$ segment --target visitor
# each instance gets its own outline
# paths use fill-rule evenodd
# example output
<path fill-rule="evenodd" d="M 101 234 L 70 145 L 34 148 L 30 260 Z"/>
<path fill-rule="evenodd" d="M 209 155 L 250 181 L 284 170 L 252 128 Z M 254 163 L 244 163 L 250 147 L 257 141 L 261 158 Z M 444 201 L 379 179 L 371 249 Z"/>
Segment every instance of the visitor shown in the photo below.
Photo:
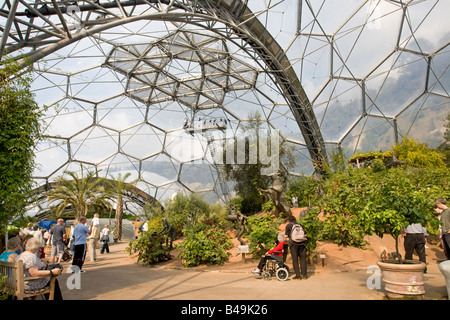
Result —
<path fill-rule="evenodd" d="M 49 239 L 50 235 L 49 234 L 49 230 L 45 229 L 44 234 L 43 232 L 43 237 L 45 244 L 46 245 L 50 245 Z"/>
<path fill-rule="evenodd" d="M 92 220 L 90 226 L 91 224 L 91 228 L 94 227 L 100 228 L 99 227 L 100 221 L 99 216 L 100 215 L 96 213 L 95 215 L 94 213 L 94 218 Z"/>
<path fill-rule="evenodd" d="M 410 224 L 407 228 L 402 231 L 404 237 L 405 259 L 408 260 L 413 260 L 413 253 L 415 249 L 420 261 L 426 264 L 426 257 L 425 250 L 426 238 L 428 234 L 425 228 L 419 223 L 413 223 L 415 224 Z M 426 267 L 424 273 L 427 271 Z"/>
<path fill-rule="evenodd" d="M 15 251 L 20 250 L 20 249 L 22 242 L 20 238 L 16 236 L 8 240 L 7 248 L 0 256 L 0 261 L 9 262 L 15 262 L 16 258 L 20 255 Z"/>
<path fill-rule="evenodd" d="M 65 245 L 65 241 L 67 237 L 66 233 L 63 219 L 58 219 L 57 224 L 52 227 L 49 232 L 49 240 L 51 244 L 51 263 L 54 264 L 55 262 L 55 257 L 57 254 L 58 258 L 57 263 L 61 262 L 64 253 Z"/>
<path fill-rule="evenodd" d="M 101 242 L 103 242 L 103 244 L 102 248 L 100 252 L 102 255 L 106 250 L 106 253 L 109 253 L 109 244 L 110 238 L 109 240 L 110 231 L 108 227 L 108 225 L 105 225 L 101 232 L 100 239 Z"/>
<path fill-rule="evenodd" d="M 142 226 L 142 230 L 143 232 L 147 232 L 148 230 L 148 221 L 146 221 Z"/>
<path fill-rule="evenodd" d="M 436 203 L 433 207 L 434 212 L 436 213 L 439 221 L 439 229 L 438 227 L 439 233 L 439 237 L 441 241 L 441 245 L 443 248 L 442 239 L 442 229 L 441 218 L 441 214 L 443 210 L 438 207 Z"/>
<path fill-rule="evenodd" d="M 285 229 L 285 235 L 289 240 L 289 250 L 291 254 L 295 275 L 294 279 L 298 280 L 307 279 L 307 274 L 306 251 L 306 234 L 302 225 L 297 222 L 295 217 L 291 215 L 288 219 L 289 222 Z M 294 238 L 292 233 L 295 225 L 300 225 L 301 229 L 303 229 L 303 240 L 294 241 Z"/>
<path fill-rule="evenodd" d="M 444 253 L 448 261 L 449 259 L 450 261 L 450 208 L 446 205 L 446 201 L 447 200 L 440 198 L 436 200 L 436 206 L 440 209 L 442 210 L 441 214 L 442 234 L 442 238 L 441 236 Z"/>
<path fill-rule="evenodd" d="M 35 238 L 31 235 L 29 234 L 25 234 L 21 236 L 22 243 L 20 247 L 16 252 L 16 253 L 20 255 L 22 252 L 26 251 L 26 245 L 29 239 Z"/>
<path fill-rule="evenodd" d="M 27 227 L 21 230 L 21 236 L 24 236 L 31 233 L 33 230 L 33 225 L 31 222 L 27 224 Z"/>
<path fill-rule="evenodd" d="M 38 252 L 38 256 L 39 258 L 43 258 L 45 257 L 44 248 L 45 247 L 45 243 L 41 230 L 39 230 L 39 225 L 36 223 L 34 223 L 32 229 L 34 230 L 30 232 L 30 236 L 31 235 L 39 241 L 40 244 L 41 242 L 41 247 L 39 251 Z"/>
<path fill-rule="evenodd" d="M 70 228 L 69 238 L 69 242 L 68 246 L 71 253 L 72 257 L 74 256 L 74 251 L 75 247 L 74 242 L 74 226 L 73 224 Z M 76 224 L 78 222 L 75 222 L 75 226 Z"/>
<path fill-rule="evenodd" d="M 72 266 L 78 267 L 78 270 L 74 270 L 72 267 L 72 272 L 82 272 L 80 273 L 86 272 L 82 268 L 85 260 L 86 252 L 87 241 L 87 237 L 91 232 L 89 228 L 85 225 L 86 221 L 86 217 L 82 216 L 79 220 L 77 224 L 74 228 L 74 242 L 75 246 L 73 259 L 72 262 Z"/>
<path fill-rule="evenodd" d="M 99 215 L 94 213 L 94 217 L 91 222 L 90 227 L 91 232 L 88 238 L 88 250 L 91 263 L 96 261 L 96 248 L 100 233 L 99 226 Z"/>
<path fill-rule="evenodd" d="M 294 209 L 295 208 L 299 207 L 298 206 L 298 198 L 297 196 L 293 196 L 292 201 Z"/>
<path fill-rule="evenodd" d="M 30 238 L 26 245 L 26 250 L 18 256 L 17 260 L 23 261 L 24 277 L 32 277 L 44 275 L 48 275 L 49 277 L 44 278 L 25 281 L 24 288 L 29 291 L 38 291 L 44 288 L 49 285 L 50 281 L 50 276 L 55 276 L 60 275 L 62 271 L 59 267 L 51 270 L 45 270 L 45 265 L 43 261 L 38 258 L 37 253 L 41 246 L 40 242 L 34 238 Z M 55 285 L 54 300 L 62 300 L 62 296 L 60 288 L 57 279 L 55 279 Z M 49 294 L 45 294 L 47 299 Z"/>
<path fill-rule="evenodd" d="M 260 260 L 260 261 L 257 267 L 251 272 L 256 275 L 260 275 L 261 269 L 262 271 L 268 259 L 272 257 L 272 255 L 277 256 L 283 256 L 283 248 L 286 243 L 285 241 L 285 237 L 283 233 L 279 233 L 277 239 L 277 245 L 266 253 Z"/>

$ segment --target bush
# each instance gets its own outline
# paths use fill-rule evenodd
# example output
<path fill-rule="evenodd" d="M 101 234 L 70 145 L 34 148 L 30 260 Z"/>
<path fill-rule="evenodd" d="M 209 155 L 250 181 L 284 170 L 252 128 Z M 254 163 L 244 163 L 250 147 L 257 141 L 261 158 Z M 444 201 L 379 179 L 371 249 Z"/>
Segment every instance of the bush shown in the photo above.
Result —
<path fill-rule="evenodd" d="M 178 193 L 173 199 L 169 200 L 165 203 L 165 210 L 164 215 L 172 226 L 177 230 L 180 231 L 184 229 L 188 229 L 196 226 L 201 220 L 209 217 L 209 204 L 202 199 L 201 196 L 194 194 L 188 196 Z"/>
<path fill-rule="evenodd" d="M 8 277 L 4 276 L 1 276 L 0 274 L 0 301 L 3 300 L 7 300 L 9 296 L 9 294 L 3 286 L 3 283 L 6 278 Z"/>
<path fill-rule="evenodd" d="M 269 213 L 260 217 L 251 217 L 247 220 L 251 228 L 251 232 L 248 236 L 249 244 L 249 252 L 255 257 L 259 257 L 264 254 L 273 247 L 274 247 L 276 242 L 279 231 L 279 226 L 282 222 L 282 219 L 275 219 Z"/>
<path fill-rule="evenodd" d="M 179 245 L 176 247 L 183 249 L 177 256 L 184 260 L 183 265 L 186 267 L 193 267 L 202 264 L 214 265 L 216 264 L 220 265 L 227 261 L 231 253 L 226 251 L 232 247 L 232 242 L 222 227 L 216 225 L 214 226 L 204 224 L 200 224 L 186 231 L 186 239 Z"/>
<path fill-rule="evenodd" d="M 323 224 L 323 227 L 321 231 L 321 238 L 324 240 L 331 240 L 335 243 L 341 245 L 348 245 L 356 247 L 365 248 L 366 243 L 364 240 L 364 232 L 359 226 L 358 218 L 356 216 L 352 216 L 338 215 L 334 214 L 326 218 Z"/>
<path fill-rule="evenodd" d="M 308 255 L 314 252 L 317 246 L 317 241 L 320 240 L 323 224 L 319 219 L 319 214 L 321 210 L 316 207 L 314 208 L 308 209 L 306 216 L 300 221 L 305 230 L 307 237 L 307 246 L 306 244 L 307 251 L 307 255 Z"/>
<path fill-rule="evenodd" d="M 286 198 L 288 201 L 292 201 L 291 199 L 296 195 L 298 199 L 298 207 L 307 207 L 316 201 L 318 194 L 318 190 L 320 185 L 319 181 L 315 180 L 314 177 L 298 176 L 300 177 L 296 177 L 289 181 L 288 185 L 288 189 L 286 192 Z"/>
<path fill-rule="evenodd" d="M 138 239 L 132 240 L 125 250 L 127 253 L 132 254 L 138 251 L 138 262 L 142 262 L 149 265 L 155 264 L 159 262 L 169 260 L 171 257 L 169 253 L 169 248 L 165 246 L 166 237 L 160 233 L 164 227 L 160 218 L 156 218 L 148 221 L 148 231 L 141 233 Z"/>
<path fill-rule="evenodd" d="M 340 244 L 364 247 L 364 236 L 375 234 L 382 237 L 384 233 L 390 233 L 394 238 L 398 236 L 403 228 L 412 223 L 420 223 L 427 228 L 429 234 L 437 234 L 438 222 L 433 213 L 432 206 L 437 197 L 449 197 L 448 169 L 391 168 L 379 171 L 368 168 L 350 169 L 341 174 L 335 174 L 328 179 L 324 185 L 325 193 L 319 207 L 324 210 L 325 219 L 322 231 L 322 237 Z"/>
<path fill-rule="evenodd" d="M 268 212 L 268 213 L 272 212 L 275 208 L 275 205 L 271 199 L 269 199 L 269 200 L 263 203 L 262 207 L 262 211 L 264 212 Z"/>
<path fill-rule="evenodd" d="M 172 199 L 165 202 L 165 212 L 159 212 L 158 215 L 167 219 L 170 224 L 180 233 L 185 229 L 191 229 L 202 223 L 213 224 L 225 220 L 228 213 L 228 209 L 219 203 L 211 204 L 203 200 L 201 196 L 194 194 L 187 196 L 179 193 Z"/>
<path fill-rule="evenodd" d="M 408 162 L 408 166 L 423 168 L 446 168 L 445 155 L 436 151 L 435 149 L 428 148 L 427 144 L 419 142 L 413 139 L 404 136 L 401 143 L 396 144 L 393 148 L 393 151 L 399 160 Z"/>

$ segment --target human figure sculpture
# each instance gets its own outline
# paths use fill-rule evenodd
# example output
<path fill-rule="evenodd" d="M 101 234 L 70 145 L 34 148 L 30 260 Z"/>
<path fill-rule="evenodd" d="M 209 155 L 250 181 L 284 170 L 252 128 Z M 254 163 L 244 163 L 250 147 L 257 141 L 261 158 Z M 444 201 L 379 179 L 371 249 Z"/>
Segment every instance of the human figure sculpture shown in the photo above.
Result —
<path fill-rule="evenodd" d="M 247 217 L 240 212 L 233 206 L 231 208 L 231 214 L 227 216 L 227 219 L 231 221 L 236 221 L 238 225 L 237 228 L 236 238 L 238 239 L 241 245 L 245 245 L 245 241 L 241 238 L 245 231 L 251 232 L 250 227 L 248 223 Z"/>
<path fill-rule="evenodd" d="M 406 164 L 409 162 L 399 161 L 398 159 L 392 151 L 392 161 L 386 165 L 387 168 L 396 167 L 398 167 Z"/>
<path fill-rule="evenodd" d="M 289 204 L 285 197 L 283 192 L 284 188 L 282 181 L 277 172 L 276 174 L 272 175 L 273 182 L 272 186 L 268 189 L 260 189 L 261 192 L 270 199 L 272 200 L 275 206 L 274 215 L 277 217 L 281 216 L 288 217 L 292 215 Z"/>
<path fill-rule="evenodd" d="M 166 235 L 166 246 L 170 245 L 169 246 L 170 250 L 172 249 L 173 245 L 173 240 L 175 236 L 176 232 L 176 230 L 172 225 L 171 226 L 165 218 L 163 221 L 163 227 L 164 227 L 160 234 L 162 234 Z"/>

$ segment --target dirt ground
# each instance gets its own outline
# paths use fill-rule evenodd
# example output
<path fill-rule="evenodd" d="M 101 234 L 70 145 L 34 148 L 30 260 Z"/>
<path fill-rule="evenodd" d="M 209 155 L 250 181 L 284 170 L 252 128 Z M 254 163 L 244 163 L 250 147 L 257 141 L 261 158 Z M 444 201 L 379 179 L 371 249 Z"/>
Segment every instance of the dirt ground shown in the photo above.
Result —
<path fill-rule="evenodd" d="M 373 236 L 366 239 L 369 243 L 366 250 L 350 247 L 343 247 L 327 242 L 320 242 L 317 251 L 326 256 L 324 260 L 317 258 L 308 265 L 308 279 L 300 281 L 295 280 L 279 281 L 275 278 L 266 281 L 252 275 L 251 271 L 257 266 L 259 260 L 248 257 L 243 259 L 241 254 L 237 254 L 238 239 L 233 239 L 234 246 L 229 261 L 220 266 L 208 266 L 204 265 L 193 268 L 184 268 L 178 258 L 150 267 L 137 264 L 137 256 L 131 256 L 124 251 L 129 242 L 124 241 L 111 245 L 109 254 L 97 254 L 98 258 L 96 262 L 86 261 L 83 268 L 86 272 L 81 275 L 80 288 L 72 289 L 70 283 L 72 275 L 64 273 L 58 277 L 64 300 L 221 300 L 225 299 L 238 300 L 369 300 L 387 300 L 382 288 L 370 290 L 367 286 L 367 279 L 373 274 L 367 269 L 376 265 L 382 251 L 394 252 L 394 240 L 388 236 L 381 238 Z M 429 243 L 426 248 L 428 271 L 425 275 L 425 300 L 447 300 L 447 293 L 445 280 L 438 267 L 438 263 L 444 258 L 442 249 L 436 244 Z M 292 260 L 288 257 L 286 264 L 292 268 Z M 69 262 L 62 263 L 66 269 L 70 266 Z M 177 251 L 173 250 L 172 255 L 176 257 Z M 403 248 L 402 242 L 399 248 Z"/>
<path fill-rule="evenodd" d="M 342 272 L 360 270 L 358 271 L 366 270 L 368 266 L 375 265 L 380 260 L 380 256 L 383 251 L 390 253 L 395 252 L 395 239 L 391 236 L 387 234 L 382 238 L 375 236 L 366 236 L 367 245 L 366 249 L 361 249 L 349 246 L 341 246 L 328 242 L 319 242 L 316 251 L 319 254 L 324 254 L 325 258 L 322 265 L 322 260 L 319 256 L 314 257 L 313 265 L 313 269 L 328 271 L 338 270 Z M 247 256 L 244 264 L 242 254 L 238 254 L 238 247 L 240 244 L 236 238 L 232 239 L 233 247 L 230 251 L 231 255 L 228 262 L 221 266 L 199 266 L 195 268 L 201 270 L 205 269 L 212 270 L 225 270 L 248 269 L 250 265 L 258 265 L 259 259 L 252 259 Z M 445 258 L 443 251 L 437 244 L 432 244 L 428 243 L 426 252 L 427 256 L 427 262 L 430 264 L 436 264 Z M 166 266 L 172 268 L 183 268 L 180 258 L 165 263 Z M 294 216 L 298 217 L 300 211 L 307 208 L 292 208 L 292 212 Z M 399 248 L 400 252 L 404 257 L 404 252 L 403 239 L 399 239 Z M 284 233 L 286 224 L 281 224 L 279 230 Z M 287 261 L 288 265 L 293 264 L 289 255 Z M 179 251 L 173 249 L 172 253 L 175 257 Z M 416 255 L 412 258 L 418 259 Z"/>

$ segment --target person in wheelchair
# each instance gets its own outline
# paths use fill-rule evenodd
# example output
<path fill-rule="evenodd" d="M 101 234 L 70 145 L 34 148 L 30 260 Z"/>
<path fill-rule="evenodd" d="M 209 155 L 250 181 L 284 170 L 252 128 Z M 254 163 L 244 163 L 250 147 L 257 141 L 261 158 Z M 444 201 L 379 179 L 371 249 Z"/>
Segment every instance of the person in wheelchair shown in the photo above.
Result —
<path fill-rule="evenodd" d="M 261 275 L 261 272 L 269 259 L 274 259 L 283 264 L 283 256 L 284 246 L 287 245 L 287 244 L 284 233 L 279 233 L 277 239 L 277 245 L 266 253 L 261 259 L 257 267 L 251 272 L 255 275 Z"/>

